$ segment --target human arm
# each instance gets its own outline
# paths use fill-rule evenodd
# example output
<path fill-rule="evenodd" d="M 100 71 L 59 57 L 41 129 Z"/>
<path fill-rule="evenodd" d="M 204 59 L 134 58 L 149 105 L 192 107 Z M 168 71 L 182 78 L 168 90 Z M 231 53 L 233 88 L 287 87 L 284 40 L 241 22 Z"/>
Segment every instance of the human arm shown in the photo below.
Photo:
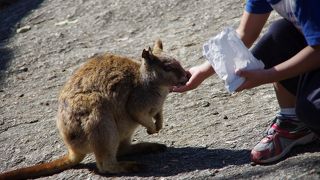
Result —
<path fill-rule="evenodd" d="M 242 16 L 240 24 L 236 31 L 239 34 L 240 38 L 244 43 L 247 47 L 250 47 L 257 38 L 259 35 L 265 23 L 268 18 L 270 13 L 260 14 L 251 14 L 245 11 Z M 172 91 L 175 92 L 183 92 L 191 90 L 196 88 L 207 78 L 215 73 L 215 72 L 211 64 L 207 61 L 202 64 L 191 68 L 189 71 L 191 77 L 190 78 L 186 85 L 179 87 L 173 87 Z"/>
<path fill-rule="evenodd" d="M 240 38 L 243 42 L 247 48 L 250 48 L 251 46 L 258 37 L 262 30 L 266 22 L 270 15 L 270 13 L 256 14 L 249 13 L 246 11 L 245 10 L 241 18 L 240 23 L 236 31 Z"/>
<path fill-rule="evenodd" d="M 236 73 L 240 76 L 244 77 L 247 80 L 235 91 L 241 91 L 245 89 L 249 89 L 263 84 L 269 83 L 276 82 L 293 77 L 306 72 L 311 71 L 315 69 L 320 68 L 320 45 L 315 46 L 307 46 L 294 56 L 286 61 L 273 67 L 269 69 L 263 70 L 254 70 L 246 71 L 240 70 Z"/>
<path fill-rule="evenodd" d="M 276 82 L 293 77 L 311 71 L 315 69 L 320 68 L 320 63 L 319 59 L 320 55 L 320 30 L 319 32 L 320 24 L 320 13 L 317 8 L 313 8 L 319 6 L 320 2 L 316 0 L 305 2 L 303 7 L 300 7 L 296 14 L 299 24 L 301 29 L 300 30 L 304 35 L 306 40 L 309 45 L 303 49 L 294 56 L 288 59 L 282 63 L 275 66 L 269 69 L 257 70 L 249 70 L 251 71 L 240 70 L 236 73 L 240 76 L 244 77 L 247 80 L 235 91 L 240 91 L 244 89 L 248 89 L 264 84 L 269 83 Z"/>

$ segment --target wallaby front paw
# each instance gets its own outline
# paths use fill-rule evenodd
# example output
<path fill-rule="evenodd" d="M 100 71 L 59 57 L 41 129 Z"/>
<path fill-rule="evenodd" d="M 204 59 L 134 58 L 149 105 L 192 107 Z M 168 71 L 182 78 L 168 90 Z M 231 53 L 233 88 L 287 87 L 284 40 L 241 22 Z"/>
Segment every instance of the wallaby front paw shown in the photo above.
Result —
<path fill-rule="evenodd" d="M 159 131 L 155 129 L 157 128 L 152 128 L 154 129 L 147 129 L 147 133 L 151 135 L 152 134 L 158 133 Z"/>
<path fill-rule="evenodd" d="M 162 126 L 163 128 L 162 123 L 156 123 L 156 131 L 159 132 L 162 128 Z"/>
<path fill-rule="evenodd" d="M 145 128 L 147 128 L 147 133 L 149 134 L 153 134 L 158 133 L 160 129 L 158 129 L 158 127 L 157 123 L 151 123 L 153 124 L 149 124 L 151 125 Z"/>
<path fill-rule="evenodd" d="M 149 135 L 154 134 L 159 132 L 157 131 L 151 131 L 147 130 L 147 132 Z"/>

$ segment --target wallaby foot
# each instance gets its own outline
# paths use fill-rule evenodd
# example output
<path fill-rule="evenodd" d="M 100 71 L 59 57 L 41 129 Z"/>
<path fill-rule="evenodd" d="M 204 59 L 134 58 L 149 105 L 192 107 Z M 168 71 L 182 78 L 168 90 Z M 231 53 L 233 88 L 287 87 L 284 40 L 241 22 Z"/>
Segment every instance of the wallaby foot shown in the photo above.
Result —
<path fill-rule="evenodd" d="M 131 144 L 125 144 L 121 146 L 120 147 L 118 154 L 118 157 L 121 156 L 138 155 L 147 154 L 164 152 L 167 148 L 167 146 L 163 144 L 156 143 L 142 142 L 143 143 Z"/>

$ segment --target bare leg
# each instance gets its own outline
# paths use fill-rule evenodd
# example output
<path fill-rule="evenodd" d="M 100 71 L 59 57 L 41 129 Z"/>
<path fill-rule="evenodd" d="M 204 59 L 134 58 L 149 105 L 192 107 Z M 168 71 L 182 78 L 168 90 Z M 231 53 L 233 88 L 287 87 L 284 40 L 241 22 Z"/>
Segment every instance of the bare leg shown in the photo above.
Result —
<path fill-rule="evenodd" d="M 280 108 L 294 108 L 296 103 L 296 96 L 295 96 L 287 90 L 279 83 L 274 83 L 274 87 L 276 94 L 276 95 Z"/>

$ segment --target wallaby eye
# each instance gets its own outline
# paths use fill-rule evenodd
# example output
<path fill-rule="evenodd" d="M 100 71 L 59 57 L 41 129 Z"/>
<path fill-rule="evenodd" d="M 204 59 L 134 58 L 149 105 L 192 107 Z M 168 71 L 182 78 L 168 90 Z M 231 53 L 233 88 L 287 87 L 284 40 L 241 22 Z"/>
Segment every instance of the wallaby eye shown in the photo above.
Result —
<path fill-rule="evenodd" d="M 169 65 L 165 65 L 167 66 L 164 66 L 163 70 L 164 68 L 164 71 L 170 72 L 168 71 L 173 71 L 175 69 L 171 66 Z"/>

